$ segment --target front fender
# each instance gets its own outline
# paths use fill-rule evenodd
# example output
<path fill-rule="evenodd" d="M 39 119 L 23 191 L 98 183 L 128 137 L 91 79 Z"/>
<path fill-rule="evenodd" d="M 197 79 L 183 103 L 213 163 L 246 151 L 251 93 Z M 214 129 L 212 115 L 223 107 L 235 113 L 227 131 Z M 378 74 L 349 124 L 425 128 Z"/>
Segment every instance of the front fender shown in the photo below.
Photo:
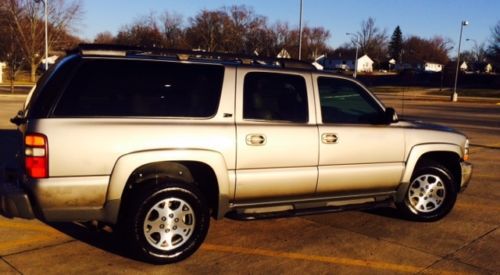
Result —
<path fill-rule="evenodd" d="M 172 161 L 192 161 L 204 163 L 211 167 L 214 172 L 217 179 L 219 191 L 218 212 L 218 216 L 224 215 L 228 211 L 229 203 L 229 199 L 232 194 L 227 166 L 224 158 L 221 154 L 214 151 L 195 149 L 164 149 L 160 150 L 143 151 L 128 154 L 120 157 L 116 163 L 112 172 L 106 198 L 106 212 L 107 220 L 113 223 L 117 221 L 119 208 L 117 209 L 123 193 L 126 184 L 130 176 L 135 169 L 144 165 L 157 162 Z"/>
<path fill-rule="evenodd" d="M 413 173 L 419 160 L 424 154 L 434 152 L 449 152 L 457 154 L 461 158 L 463 155 L 462 150 L 460 146 L 456 144 L 446 143 L 432 143 L 430 144 L 425 144 L 415 145 L 410 151 L 406 160 L 405 170 L 402 177 L 400 186 L 399 186 L 396 199 L 398 201 L 402 200 L 409 184 Z"/>

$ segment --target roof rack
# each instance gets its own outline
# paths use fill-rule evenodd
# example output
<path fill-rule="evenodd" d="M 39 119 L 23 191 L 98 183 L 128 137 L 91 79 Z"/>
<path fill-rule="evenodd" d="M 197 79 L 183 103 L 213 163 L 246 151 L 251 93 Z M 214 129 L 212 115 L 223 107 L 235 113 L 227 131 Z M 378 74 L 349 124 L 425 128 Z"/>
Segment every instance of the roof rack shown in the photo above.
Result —
<path fill-rule="evenodd" d="M 217 52 L 210 52 L 199 50 L 186 50 L 150 47 L 140 47 L 123 45 L 107 44 L 81 44 L 67 53 L 77 53 L 83 55 L 123 56 L 151 56 L 172 57 L 182 61 L 197 59 L 196 60 L 202 59 L 229 62 L 233 62 L 237 64 L 254 65 L 309 70 L 317 70 L 312 64 L 304 61 L 294 59 L 276 58 L 244 54 Z"/>

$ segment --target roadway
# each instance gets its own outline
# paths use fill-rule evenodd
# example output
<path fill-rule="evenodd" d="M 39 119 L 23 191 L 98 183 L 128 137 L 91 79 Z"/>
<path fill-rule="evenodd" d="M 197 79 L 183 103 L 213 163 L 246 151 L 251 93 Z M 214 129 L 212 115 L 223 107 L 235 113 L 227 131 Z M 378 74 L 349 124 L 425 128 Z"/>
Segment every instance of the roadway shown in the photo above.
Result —
<path fill-rule="evenodd" d="M 165 266 L 148 264 L 129 258 L 126 252 L 107 230 L 97 230 L 91 226 L 73 223 L 47 224 L 34 220 L 0 218 L 0 274 L 75 273 L 137 274 L 148 273 L 210 274 L 217 273 L 238 274 L 242 273 L 289 274 L 352 274 L 405 274 L 409 273 L 450 274 L 500 274 L 500 107 L 494 103 L 453 103 L 441 101 L 409 100 L 402 101 L 395 97 L 380 96 L 387 105 L 395 107 L 401 117 L 431 121 L 454 127 L 468 135 L 471 140 L 471 161 L 475 166 L 473 178 L 469 188 L 459 196 L 455 208 L 445 219 L 431 223 L 420 223 L 400 219 L 392 209 L 381 209 L 370 211 L 357 211 L 283 219 L 263 220 L 246 222 L 230 220 L 213 221 L 206 241 L 199 251 L 186 260 L 177 264 Z M 22 104 L 23 97 L 0 96 L 0 139 L 1 165 L 9 167 L 13 164 L 14 146 L 16 139 L 13 127 L 6 122 Z"/>

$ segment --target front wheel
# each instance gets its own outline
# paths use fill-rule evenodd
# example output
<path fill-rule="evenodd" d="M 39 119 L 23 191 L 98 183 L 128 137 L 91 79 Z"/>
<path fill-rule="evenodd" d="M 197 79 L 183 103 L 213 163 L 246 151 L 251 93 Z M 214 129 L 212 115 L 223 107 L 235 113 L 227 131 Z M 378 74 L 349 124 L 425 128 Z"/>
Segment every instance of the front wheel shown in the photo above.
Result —
<path fill-rule="evenodd" d="M 196 251 L 204 240 L 208 231 L 210 215 L 203 197 L 195 186 L 184 184 L 165 184 L 144 190 L 136 199 L 132 207 L 128 208 L 127 238 L 137 254 L 142 258 L 150 262 L 159 263 L 172 263 L 185 259 Z"/>
<path fill-rule="evenodd" d="M 428 162 L 417 167 L 412 177 L 404 198 L 402 202 L 397 203 L 397 207 L 403 215 L 413 220 L 426 221 L 433 221 L 441 219 L 449 213 L 453 207 L 455 203 L 457 195 L 457 188 L 452 176 L 448 169 L 438 163 L 432 162 Z"/>

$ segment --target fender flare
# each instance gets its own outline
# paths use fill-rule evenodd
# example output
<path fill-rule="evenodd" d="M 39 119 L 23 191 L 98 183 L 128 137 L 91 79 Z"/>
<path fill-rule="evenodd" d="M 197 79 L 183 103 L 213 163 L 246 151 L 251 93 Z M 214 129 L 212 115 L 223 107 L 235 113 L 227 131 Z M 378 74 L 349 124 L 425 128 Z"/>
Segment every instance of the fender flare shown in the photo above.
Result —
<path fill-rule="evenodd" d="M 218 201 L 218 208 L 217 210 L 218 216 L 224 216 L 228 210 L 230 194 L 230 183 L 227 166 L 224 157 L 219 153 L 214 151 L 197 149 L 162 149 L 158 150 L 143 151 L 131 153 L 121 156 L 117 161 L 111 175 L 106 197 L 105 213 L 106 220 L 114 223 L 118 220 L 119 207 L 125 186 L 129 178 L 134 171 L 141 166 L 156 162 L 181 161 L 191 161 L 204 163 L 209 166 L 213 170 L 217 180 L 219 190 Z"/>
<path fill-rule="evenodd" d="M 412 176 L 418 162 L 423 155 L 427 153 L 438 152 L 444 152 L 455 153 L 461 158 L 463 154 L 461 147 L 457 144 L 445 143 L 433 143 L 431 144 L 422 144 L 413 146 L 410 151 L 406 160 L 405 170 L 404 170 L 400 185 L 398 187 L 395 200 L 398 201 L 403 201 L 404 197 Z"/>

